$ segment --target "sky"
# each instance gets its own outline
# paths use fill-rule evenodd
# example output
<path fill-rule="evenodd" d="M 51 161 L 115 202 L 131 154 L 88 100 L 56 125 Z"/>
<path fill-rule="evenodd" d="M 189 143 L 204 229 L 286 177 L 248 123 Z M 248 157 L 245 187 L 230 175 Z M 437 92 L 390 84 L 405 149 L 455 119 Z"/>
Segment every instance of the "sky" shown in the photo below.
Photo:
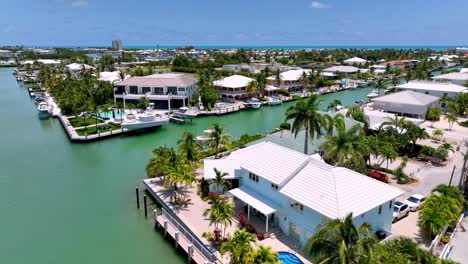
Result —
<path fill-rule="evenodd" d="M 125 46 L 154 46 L 158 44 L 162 46 L 184 45 L 207 46 L 404 46 L 468 46 L 468 37 L 467 0 L 320 0 L 316 1 L 304 0 L 164 0 L 152 0 L 0 0 L 0 45 L 53 46 L 110 46 L 112 39 L 120 38 Z"/>

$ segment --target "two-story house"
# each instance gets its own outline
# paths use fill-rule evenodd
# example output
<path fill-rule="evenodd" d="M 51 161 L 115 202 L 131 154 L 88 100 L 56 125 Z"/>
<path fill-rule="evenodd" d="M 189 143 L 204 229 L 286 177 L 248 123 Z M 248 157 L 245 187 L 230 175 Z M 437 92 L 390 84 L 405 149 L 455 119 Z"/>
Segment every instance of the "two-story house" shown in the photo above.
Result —
<path fill-rule="evenodd" d="M 131 77 L 123 81 L 114 83 L 114 95 L 115 101 L 120 102 L 136 104 L 140 98 L 145 97 L 151 102 L 155 104 L 155 108 L 160 109 L 167 109 L 169 110 L 174 108 L 185 107 L 188 103 L 191 97 L 195 95 L 196 89 L 196 79 L 191 76 L 183 74 L 168 73 L 166 74 L 155 74 L 147 76 L 143 76 Z"/>
<path fill-rule="evenodd" d="M 270 142 L 263 142 L 234 152 L 225 159 L 217 160 L 205 160 L 205 179 L 214 178 L 213 167 L 229 174 L 225 177 L 233 182 L 233 188 L 229 192 L 237 203 L 243 203 L 247 208 L 247 215 L 249 219 L 259 214 L 265 219 L 265 229 L 267 233 L 273 227 L 277 227 L 286 235 L 303 246 L 315 232 L 318 226 L 325 221 L 332 219 L 342 219 L 351 212 L 356 224 L 366 222 L 371 225 L 373 232 L 382 231 L 391 232 L 393 206 L 394 200 L 405 192 L 399 189 L 346 168 L 332 166 L 318 159 Z"/>
<path fill-rule="evenodd" d="M 290 92 L 299 92 L 306 88 L 303 79 L 304 75 L 309 75 L 313 71 L 309 69 L 293 69 L 295 70 L 290 70 L 280 73 L 278 80 L 278 76 L 271 76 L 267 77 L 268 84 L 278 87 L 278 88 L 287 90 Z"/>

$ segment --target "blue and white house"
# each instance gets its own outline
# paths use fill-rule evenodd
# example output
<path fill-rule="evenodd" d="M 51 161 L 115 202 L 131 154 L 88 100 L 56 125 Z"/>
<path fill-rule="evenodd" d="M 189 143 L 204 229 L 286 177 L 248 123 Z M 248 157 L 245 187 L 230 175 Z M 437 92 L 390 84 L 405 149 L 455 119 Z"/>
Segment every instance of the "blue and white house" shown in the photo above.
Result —
<path fill-rule="evenodd" d="M 265 221 L 265 229 L 267 233 L 274 227 L 278 228 L 286 235 L 302 245 L 314 234 L 318 226 L 325 221 L 332 219 L 343 219 L 348 213 L 353 213 L 354 221 L 358 225 L 365 222 L 369 223 L 372 227 L 373 232 L 380 231 L 391 232 L 393 205 L 395 199 L 403 194 L 402 190 L 348 169 L 327 164 L 315 155 L 309 156 L 282 146 L 269 142 L 262 142 L 234 152 L 225 159 L 215 160 L 205 160 L 204 175 L 206 180 L 214 177 L 213 168 L 229 173 L 226 179 L 230 179 L 235 183 L 229 193 L 237 203 L 242 203 L 246 205 L 248 218 L 252 217 L 253 213 L 260 214 Z"/>

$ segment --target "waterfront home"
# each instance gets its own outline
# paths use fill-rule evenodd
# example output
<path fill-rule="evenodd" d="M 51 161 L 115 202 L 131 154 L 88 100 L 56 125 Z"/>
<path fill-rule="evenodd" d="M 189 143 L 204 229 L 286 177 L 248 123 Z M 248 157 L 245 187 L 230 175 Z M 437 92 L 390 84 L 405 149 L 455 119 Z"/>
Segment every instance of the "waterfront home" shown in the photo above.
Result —
<path fill-rule="evenodd" d="M 435 76 L 431 77 L 434 80 L 440 81 L 439 80 L 445 81 L 449 81 L 453 83 L 454 84 L 460 85 L 464 85 L 468 83 L 468 73 L 463 72 L 456 72 L 452 73 L 449 73 Z"/>
<path fill-rule="evenodd" d="M 112 72 L 100 72 L 99 75 L 98 80 L 100 81 L 104 81 L 112 83 L 118 82 L 123 80 L 121 80 L 120 72 L 118 71 L 114 71 Z M 126 75 L 125 78 L 126 79 L 130 77 L 130 75 Z"/>
<path fill-rule="evenodd" d="M 243 63 L 239 64 L 231 64 L 223 65 L 223 70 L 226 70 L 239 72 L 241 71 L 254 73 L 258 73 L 266 69 L 267 68 L 272 72 L 279 70 L 282 72 L 285 71 L 296 69 L 298 69 L 298 67 L 294 67 L 285 65 L 278 63 L 252 63 L 248 64 L 246 63 Z"/>
<path fill-rule="evenodd" d="M 402 90 L 411 91 L 422 93 L 439 97 L 456 97 L 460 93 L 468 89 L 463 86 L 458 85 L 447 82 L 441 82 L 419 81 L 410 81 L 410 82 L 396 86 L 395 88 L 398 90 Z"/>
<path fill-rule="evenodd" d="M 303 245 L 316 231 L 317 227 L 325 221 L 344 218 L 347 214 L 352 213 L 356 224 L 366 222 L 370 224 L 373 232 L 382 231 L 387 234 L 391 234 L 393 205 L 395 199 L 404 193 L 399 189 L 346 168 L 332 166 L 322 161 L 314 155 L 310 156 L 270 142 L 263 142 L 233 152 L 227 158 L 218 160 L 205 160 L 205 179 L 214 179 L 213 167 L 228 174 L 225 179 L 230 179 L 233 183 L 228 193 L 234 200 L 237 208 L 241 208 L 247 219 L 256 218 L 263 221 L 266 233 L 280 231 L 294 241 Z"/>
<path fill-rule="evenodd" d="M 92 70 L 96 69 L 92 66 L 86 64 L 72 63 L 70 64 L 65 65 L 66 70 L 72 75 L 76 77 L 76 78 L 80 78 L 81 72 L 84 70 Z"/>
<path fill-rule="evenodd" d="M 304 75 L 304 73 L 309 76 L 312 71 L 313 70 L 305 69 L 297 69 L 295 70 L 291 70 L 280 73 L 279 78 L 280 76 L 280 82 L 278 86 L 278 83 L 277 76 L 273 76 L 267 77 L 267 80 L 270 85 L 273 85 L 281 89 L 285 89 L 289 91 L 290 92 L 298 92 L 302 91 L 305 87 L 305 85 L 302 79 Z"/>
<path fill-rule="evenodd" d="M 145 97 L 151 102 L 155 104 L 155 109 L 167 109 L 169 110 L 173 108 L 185 107 L 191 98 L 195 95 L 196 89 L 196 84 L 197 80 L 193 77 L 185 74 L 171 73 L 164 74 L 155 74 L 147 76 L 143 76 L 131 77 L 123 81 L 114 83 L 114 95 L 115 101 L 120 102 L 136 104 L 140 98 Z"/>
<path fill-rule="evenodd" d="M 231 75 L 233 76 L 226 77 L 222 79 L 214 81 L 213 84 L 220 94 L 222 100 L 230 102 L 237 100 L 241 100 L 245 99 L 249 96 L 246 92 L 246 88 L 254 79 L 240 75 Z"/>
<path fill-rule="evenodd" d="M 0 57 L 5 58 L 9 58 L 13 57 L 13 55 L 12 51 L 8 50 L 0 50 Z"/>
<path fill-rule="evenodd" d="M 460 68 L 460 73 L 468 73 L 468 68 L 462 68 L 461 70 Z"/>
<path fill-rule="evenodd" d="M 50 59 L 40 59 L 36 60 L 28 60 L 21 62 L 21 65 L 24 66 L 29 66 L 33 65 L 36 61 L 38 64 L 42 64 L 46 66 L 55 66 L 55 67 L 60 65 L 61 63 L 61 61 L 60 60 Z"/>
<path fill-rule="evenodd" d="M 351 65 L 362 65 L 367 63 L 367 60 L 357 57 L 354 57 L 343 61 L 344 64 Z"/>
<path fill-rule="evenodd" d="M 415 118 L 424 119 L 425 116 L 428 110 L 433 107 L 441 107 L 439 102 L 440 98 L 435 96 L 417 92 L 407 90 L 379 97 L 372 99 L 374 109 L 384 111 L 390 113 L 395 113 L 402 116 L 406 116 Z"/>
<path fill-rule="evenodd" d="M 359 73 L 361 70 L 358 68 L 353 66 L 349 66 L 337 65 L 339 66 L 334 66 L 327 68 L 323 70 L 323 73 L 342 73 L 346 75 L 347 76 L 353 75 Z"/>
<path fill-rule="evenodd" d="M 418 60 L 414 60 L 410 59 L 411 60 L 394 60 L 382 63 L 382 64 L 380 65 L 385 66 L 389 65 L 395 68 L 406 69 L 410 68 L 414 68 L 419 62 Z"/>

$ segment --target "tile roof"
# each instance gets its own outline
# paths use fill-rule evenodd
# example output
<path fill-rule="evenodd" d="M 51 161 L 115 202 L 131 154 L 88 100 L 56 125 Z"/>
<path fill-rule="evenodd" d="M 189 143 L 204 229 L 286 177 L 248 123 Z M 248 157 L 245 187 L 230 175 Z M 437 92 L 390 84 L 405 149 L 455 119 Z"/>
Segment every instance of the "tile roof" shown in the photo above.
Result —
<path fill-rule="evenodd" d="M 117 85 L 128 86 L 153 87 L 186 87 L 191 86 L 196 84 L 197 80 L 193 77 L 188 75 L 182 74 L 155 74 L 147 76 L 139 76 L 128 78 Z"/>

